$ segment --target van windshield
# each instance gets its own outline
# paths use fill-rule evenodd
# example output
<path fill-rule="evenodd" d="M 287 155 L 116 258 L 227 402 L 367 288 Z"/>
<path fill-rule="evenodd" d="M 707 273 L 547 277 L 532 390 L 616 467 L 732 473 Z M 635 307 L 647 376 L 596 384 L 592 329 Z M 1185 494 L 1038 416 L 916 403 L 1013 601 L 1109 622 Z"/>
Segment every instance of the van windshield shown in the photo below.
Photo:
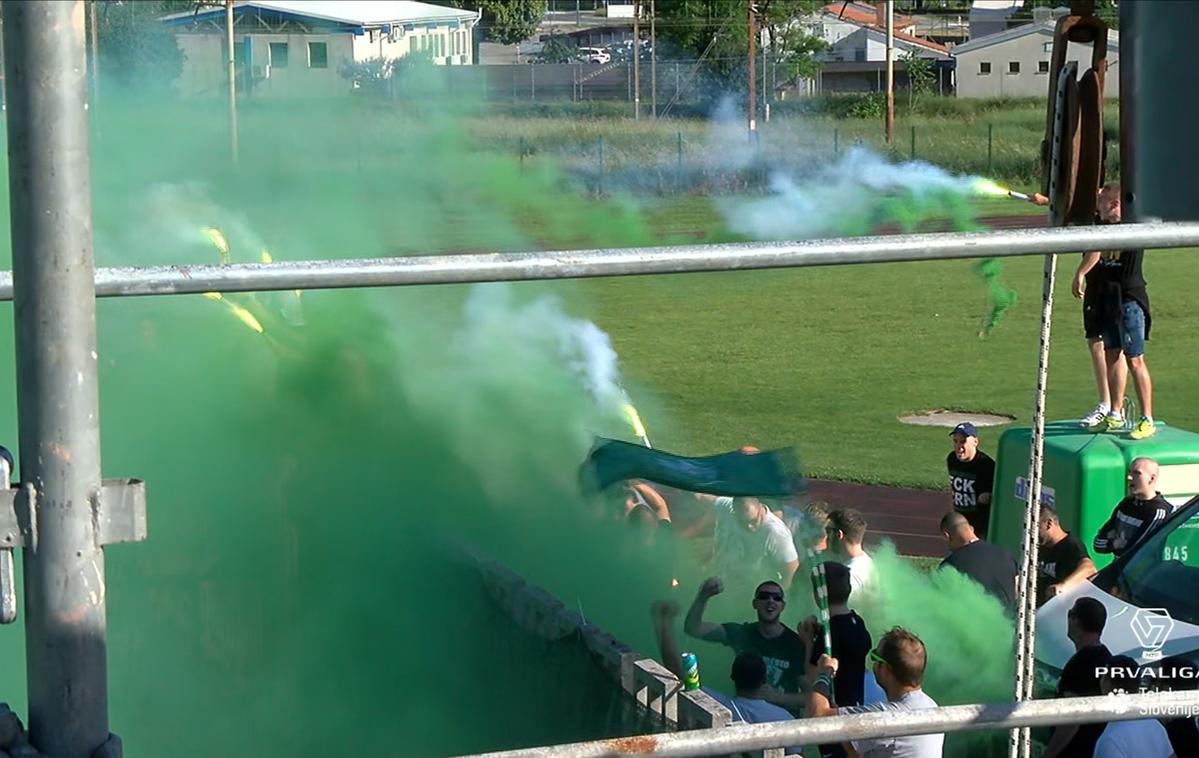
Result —
<path fill-rule="evenodd" d="M 1187 503 L 1141 545 L 1131 557 L 1114 565 L 1110 580 L 1128 601 L 1140 607 L 1165 608 L 1173 619 L 1186 623 L 1199 624 L 1199 594 L 1194 589 L 1199 586 L 1199 497 Z"/>

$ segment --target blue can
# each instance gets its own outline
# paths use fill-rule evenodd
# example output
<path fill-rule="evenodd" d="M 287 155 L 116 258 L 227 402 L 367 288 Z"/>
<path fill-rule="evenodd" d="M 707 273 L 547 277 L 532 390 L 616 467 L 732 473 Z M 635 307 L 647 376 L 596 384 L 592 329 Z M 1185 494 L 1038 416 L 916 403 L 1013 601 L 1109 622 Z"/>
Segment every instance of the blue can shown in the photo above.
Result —
<path fill-rule="evenodd" d="M 700 679 L 698 665 L 698 658 L 694 653 L 688 652 L 681 653 L 684 690 L 696 690 L 700 689 Z"/>

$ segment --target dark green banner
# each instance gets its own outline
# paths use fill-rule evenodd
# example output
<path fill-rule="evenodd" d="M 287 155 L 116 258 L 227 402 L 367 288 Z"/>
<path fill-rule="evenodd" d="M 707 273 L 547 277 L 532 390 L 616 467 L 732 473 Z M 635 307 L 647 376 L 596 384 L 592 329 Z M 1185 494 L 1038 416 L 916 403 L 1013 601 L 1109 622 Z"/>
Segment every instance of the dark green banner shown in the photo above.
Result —
<path fill-rule="evenodd" d="M 598 492 L 617 482 L 630 479 L 640 479 L 690 491 L 730 496 L 753 495 L 765 497 L 786 497 L 803 492 L 806 488 L 798 463 L 798 457 L 793 447 L 753 453 L 736 451 L 705 457 L 684 457 L 622 441 L 600 438 L 581 468 L 580 479 L 584 491 L 588 493 Z"/>

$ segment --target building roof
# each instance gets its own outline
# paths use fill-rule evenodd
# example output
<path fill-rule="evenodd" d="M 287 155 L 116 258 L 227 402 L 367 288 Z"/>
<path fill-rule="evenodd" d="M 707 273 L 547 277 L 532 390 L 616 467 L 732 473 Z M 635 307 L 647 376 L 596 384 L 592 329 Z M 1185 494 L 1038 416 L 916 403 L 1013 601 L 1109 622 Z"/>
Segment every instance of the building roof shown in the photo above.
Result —
<path fill-rule="evenodd" d="M 865 3 L 849 2 L 843 0 L 839 2 L 832 2 L 823 7 L 822 11 L 861 25 L 876 25 L 878 18 L 878 11 L 876 7 Z M 915 24 L 915 18 L 898 14 L 893 14 L 893 23 L 896 28 L 908 27 Z"/>
<path fill-rule="evenodd" d="M 979 14 L 1008 16 L 1022 9 L 1023 5 L 1023 0 L 973 0 L 970 10 L 970 15 L 974 15 Z"/>
<path fill-rule="evenodd" d="M 234 10 L 258 10 L 352 26 L 376 26 L 388 24 L 473 20 L 477 18 L 476 13 L 412 0 L 251 0 L 234 3 Z M 208 18 L 225 13 L 225 8 L 214 8 L 195 12 L 189 11 L 166 16 L 161 19 L 166 23 Z"/>
<path fill-rule="evenodd" d="M 1002 32 L 977 38 L 956 46 L 952 50 L 952 55 L 971 52 L 995 45 L 1004 43 L 1033 34 L 1044 34 L 1052 38 L 1056 25 L 1056 21 L 1037 22 L 1014 27 Z M 1119 35 L 1117 30 L 1108 29 L 1108 51 L 1118 51 L 1118 45 Z"/>

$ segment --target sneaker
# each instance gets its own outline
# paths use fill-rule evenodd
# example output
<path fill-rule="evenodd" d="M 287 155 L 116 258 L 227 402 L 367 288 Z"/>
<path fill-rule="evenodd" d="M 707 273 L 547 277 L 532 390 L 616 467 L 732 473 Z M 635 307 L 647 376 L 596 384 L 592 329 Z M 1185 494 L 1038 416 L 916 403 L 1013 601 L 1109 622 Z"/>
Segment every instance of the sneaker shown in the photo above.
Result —
<path fill-rule="evenodd" d="M 1120 415 L 1114 415 L 1110 413 L 1105 415 L 1103 422 L 1103 430 L 1109 432 L 1118 431 L 1124 428 L 1126 423 L 1124 418 Z"/>
<path fill-rule="evenodd" d="M 1154 422 L 1146 417 L 1142 417 L 1134 426 L 1129 435 L 1130 439 L 1144 439 L 1153 435 L 1156 431 L 1156 427 Z"/>
<path fill-rule="evenodd" d="M 1080 419 L 1079 425 L 1090 431 L 1098 431 L 1107 429 L 1104 421 L 1108 409 L 1102 405 L 1098 405 L 1092 412 Z"/>

